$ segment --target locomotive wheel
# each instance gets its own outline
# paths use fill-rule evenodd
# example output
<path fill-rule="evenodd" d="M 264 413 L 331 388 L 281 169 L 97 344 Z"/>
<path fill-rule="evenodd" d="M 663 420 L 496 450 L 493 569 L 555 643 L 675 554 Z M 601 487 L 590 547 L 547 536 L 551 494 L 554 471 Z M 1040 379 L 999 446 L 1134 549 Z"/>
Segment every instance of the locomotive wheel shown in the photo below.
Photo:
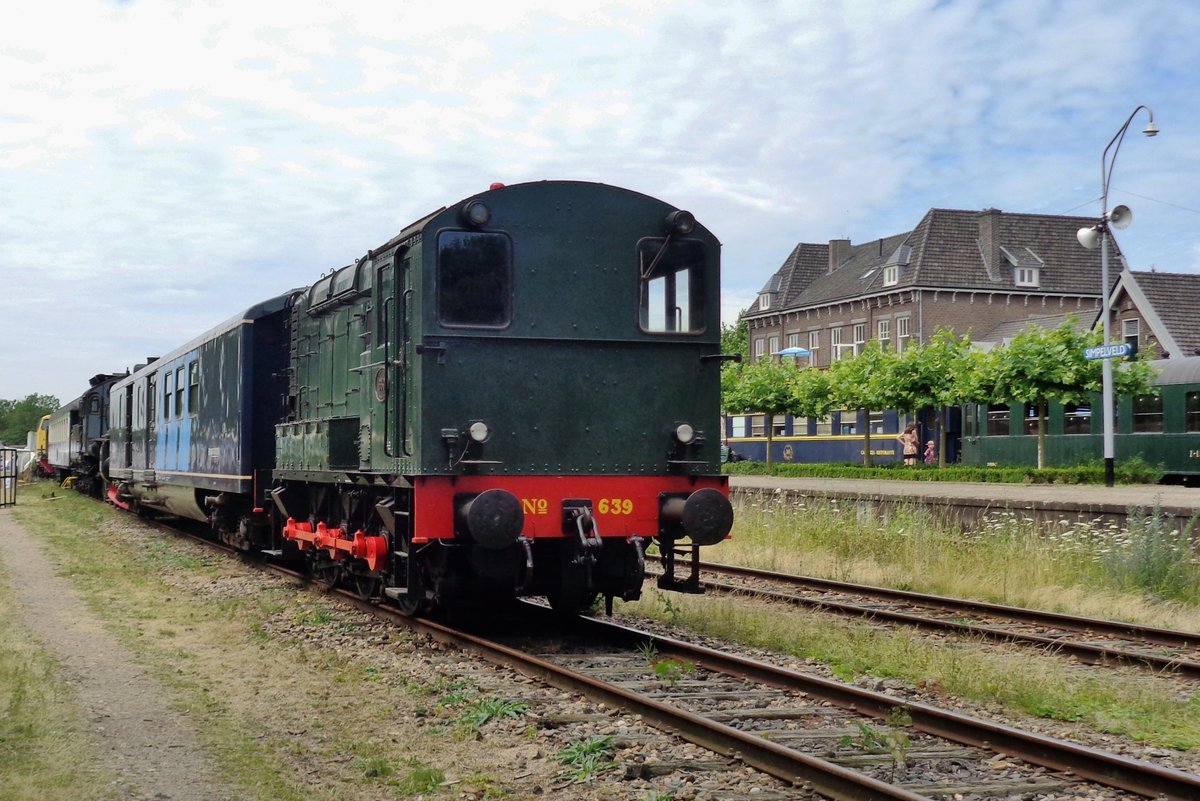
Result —
<path fill-rule="evenodd" d="M 381 575 L 377 573 L 354 573 L 354 583 L 356 592 L 365 599 L 373 601 L 378 599 L 382 592 L 383 580 Z"/>
<path fill-rule="evenodd" d="M 599 598 L 599 592 L 580 586 L 571 586 L 547 593 L 547 599 L 552 609 L 556 615 L 566 618 L 575 617 L 591 609 Z"/>
<path fill-rule="evenodd" d="M 331 589 L 337 587 L 342 578 L 342 569 L 340 565 L 332 560 L 323 552 L 317 552 L 309 555 L 309 572 L 315 578 L 329 585 Z"/>

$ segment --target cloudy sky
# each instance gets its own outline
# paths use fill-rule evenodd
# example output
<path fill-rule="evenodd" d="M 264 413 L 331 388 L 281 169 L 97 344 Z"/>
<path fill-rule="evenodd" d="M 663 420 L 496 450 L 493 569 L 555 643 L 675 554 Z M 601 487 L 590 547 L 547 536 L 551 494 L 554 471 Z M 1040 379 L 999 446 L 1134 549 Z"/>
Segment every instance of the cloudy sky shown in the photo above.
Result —
<path fill-rule="evenodd" d="M 1144 138 L 1146 111 L 1139 112 L 1120 151 L 1109 201 L 1132 206 L 1136 221 L 1118 239 L 1133 268 L 1200 273 L 1200 6 L 1175 0 L 1019 0 L 761 1 L 543 0 L 204 2 L 62 2 L 23 5 L 0 32 L 0 399 L 41 391 L 68 401 L 98 372 L 123 370 L 148 355 L 161 354 L 252 304 L 353 260 L 423 214 L 499 183 L 552 179 L 592 180 L 633 188 L 693 211 L 724 242 L 724 318 L 732 321 L 798 242 L 848 237 L 857 243 L 912 229 L 930 207 L 1098 215 L 1102 151 L 1139 104 L 1151 106 L 1161 136 Z"/>

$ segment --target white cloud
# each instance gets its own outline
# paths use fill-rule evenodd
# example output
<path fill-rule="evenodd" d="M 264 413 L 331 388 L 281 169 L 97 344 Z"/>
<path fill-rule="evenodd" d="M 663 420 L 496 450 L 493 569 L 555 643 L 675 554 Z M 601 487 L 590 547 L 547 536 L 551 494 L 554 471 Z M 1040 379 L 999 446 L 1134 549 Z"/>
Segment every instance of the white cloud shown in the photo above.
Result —
<path fill-rule="evenodd" d="M 574 177 L 624 185 L 689 208 L 724 241 L 726 314 L 743 309 L 799 241 L 866 240 L 908 229 L 932 206 L 1084 214 L 1098 211 L 1100 152 L 1137 103 L 1151 104 L 1164 134 L 1152 141 L 1130 138 L 1121 151 L 1113 199 L 1133 205 L 1137 222 L 1121 234 L 1122 247 L 1135 265 L 1200 271 L 1194 228 L 1200 203 L 1194 177 L 1200 8 L 1158 1 L 1096 9 L 1092 3 L 964 0 L 888 3 L 608 1 L 572 5 L 539 1 L 381 4 L 300 0 L 281 15 L 274 6 L 226 2 L 117 4 L 74 0 L 67 10 L 53 4 L 31 5 L 0 32 L 0 266 L 7 282 L 0 313 L 32 322 L 28 298 L 45 298 L 48 283 L 62 319 L 83 320 L 99 305 L 113 313 L 101 344 L 71 349 L 64 340 L 46 346 L 39 371 L 0 358 L 0 397 L 44 391 L 73 396 L 109 350 L 118 363 L 167 349 L 256 299 L 305 282 L 360 255 L 427 211 L 500 182 Z"/>

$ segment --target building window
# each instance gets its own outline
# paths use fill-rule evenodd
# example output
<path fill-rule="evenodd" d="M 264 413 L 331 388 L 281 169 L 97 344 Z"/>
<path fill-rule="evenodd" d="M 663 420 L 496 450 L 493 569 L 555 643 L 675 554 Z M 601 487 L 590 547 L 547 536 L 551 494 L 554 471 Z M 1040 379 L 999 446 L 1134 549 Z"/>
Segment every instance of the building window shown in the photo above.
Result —
<path fill-rule="evenodd" d="M 902 351 L 907 348 L 910 338 L 910 316 L 896 317 L 897 350 Z"/>
<path fill-rule="evenodd" d="M 897 284 L 899 279 L 899 265 L 889 265 L 884 267 L 883 272 L 883 280 L 884 286 L 893 286 Z"/>
<path fill-rule="evenodd" d="M 1126 319 L 1122 321 L 1123 331 L 1123 341 L 1137 348 L 1140 346 L 1140 319 L 1136 318 Z"/>
<path fill-rule="evenodd" d="M 820 331 L 810 331 L 808 334 L 808 349 L 815 355 L 820 346 Z"/>
<path fill-rule="evenodd" d="M 831 328 L 831 360 L 836 361 L 841 358 L 842 340 L 842 328 Z"/>
<path fill-rule="evenodd" d="M 1089 405 L 1064 404 L 1063 434 L 1091 434 L 1091 409 Z"/>
<path fill-rule="evenodd" d="M 754 352 L 755 360 L 757 360 L 765 354 L 766 350 L 766 339 L 761 337 L 754 340 Z"/>
<path fill-rule="evenodd" d="M 866 323 L 858 323 L 853 326 L 853 351 L 855 356 L 860 355 L 865 347 L 866 335 Z"/>
<path fill-rule="evenodd" d="M 1004 405 L 989 405 L 987 412 L 987 436 L 1007 436 L 1010 432 L 1010 410 L 1008 406 Z"/>
<path fill-rule="evenodd" d="M 768 349 L 768 353 L 773 356 L 778 355 L 780 348 L 780 336 L 774 335 L 769 337 L 768 341 L 769 345 Z"/>
<path fill-rule="evenodd" d="M 1185 429 L 1190 432 L 1200 431 L 1200 392 L 1188 392 L 1185 396 Z"/>
<path fill-rule="evenodd" d="M 762 293 L 759 297 L 759 306 L 760 310 L 766 310 L 770 308 L 770 293 Z"/>
<path fill-rule="evenodd" d="M 1017 267 L 1015 270 L 1015 285 L 1020 286 L 1037 287 L 1039 284 L 1039 272 L 1038 268 L 1032 267 Z"/>
<path fill-rule="evenodd" d="M 1163 432 L 1163 408 L 1161 395 L 1141 395 L 1133 397 L 1132 410 L 1132 429 L 1134 433 L 1148 433 Z"/>
<path fill-rule="evenodd" d="M 799 333 L 793 333 L 788 335 L 788 347 L 800 347 L 801 337 Z"/>
<path fill-rule="evenodd" d="M 884 345 L 889 345 L 891 340 L 890 325 L 891 319 L 882 319 L 877 321 L 877 340 Z"/>

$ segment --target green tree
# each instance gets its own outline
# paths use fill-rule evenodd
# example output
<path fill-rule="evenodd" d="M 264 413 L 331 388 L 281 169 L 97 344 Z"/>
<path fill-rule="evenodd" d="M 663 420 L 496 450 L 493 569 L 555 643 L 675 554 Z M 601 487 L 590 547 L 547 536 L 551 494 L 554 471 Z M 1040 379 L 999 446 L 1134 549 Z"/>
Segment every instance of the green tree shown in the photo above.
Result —
<path fill-rule="evenodd" d="M 841 359 L 832 364 L 828 373 L 834 401 L 841 407 L 855 409 L 865 417 L 863 459 L 864 466 L 870 467 L 873 463 L 871 451 L 870 409 L 881 410 L 895 406 L 899 396 L 896 390 L 895 374 L 898 358 L 893 351 L 883 349 L 878 341 L 871 341 L 866 343 L 862 352 L 854 357 Z"/>
<path fill-rule="evenodd" d="M 937 432 L 939 465 L 945 465 L 946 441 L 945 423 L 947 407 L 987 398 L 987 388 L 983 385 L 981 370 L 984 363 L 984 354 L 974 348 L 968 336 L 959 337 L 950 329 L 938 329 L 926 345 L 911 347 L 900 353 L 895 371 L 895 407 L 913 414 L 925 408 L 937 408 Z"/>
<path fill-rule="evenodd" d="M 765 432 L 767 440 L 767 466 L 773 464 L 773 417 L 796 412 L 796 401 L 793 387 L 798 370 L 791 364 L 780 364 L 769 358 L 764 358 L 748 364 L 727 365 L 722 375 L 723 407 L 727 412 L 737 414 L 765 414 Z"/>
<path fill-rule="evenodd" d="M 60 404 L 57 398 L 51 395 L 31 394 L 20 400 L 0 400 L 0 442 L 23 447 L 26 441 L 27 432 L 34 431 L 41 417 L 59 408 Z"/>
<path fill-rule="evenodd" d="M 738 321 L 733 325 L 721 324 L 721 353 L 726 354 L 735 354 L 744 357 L 748 356 L 749 339 L 748 330 L 748 323 L 739 315 Z"/>
<path fill-rule="evenodd" d="M 1045 467 L 1045 441 L 1049 400 L 1077 404 L 1101 389 L 1102 361 L 1085 359 L 1084 348 L 1100 344 L 1101 332 L 1080 330 L 1075 321 L 1070 319 L 1055 329 L 1046 329 L 1031 325 L 1015 337 L 1010 344 L 992 351 L 987 361 L 985 382 L 992 400 L 1035 404 L 1038 412 L 1037 464 L 1039 468 Z M 1153 391 L 1150 382 L 1155 372 L 1148 362 L 1139 360 L 1114 366 L 1114 391 L 1119 394 L 1140 395 Z"/>

